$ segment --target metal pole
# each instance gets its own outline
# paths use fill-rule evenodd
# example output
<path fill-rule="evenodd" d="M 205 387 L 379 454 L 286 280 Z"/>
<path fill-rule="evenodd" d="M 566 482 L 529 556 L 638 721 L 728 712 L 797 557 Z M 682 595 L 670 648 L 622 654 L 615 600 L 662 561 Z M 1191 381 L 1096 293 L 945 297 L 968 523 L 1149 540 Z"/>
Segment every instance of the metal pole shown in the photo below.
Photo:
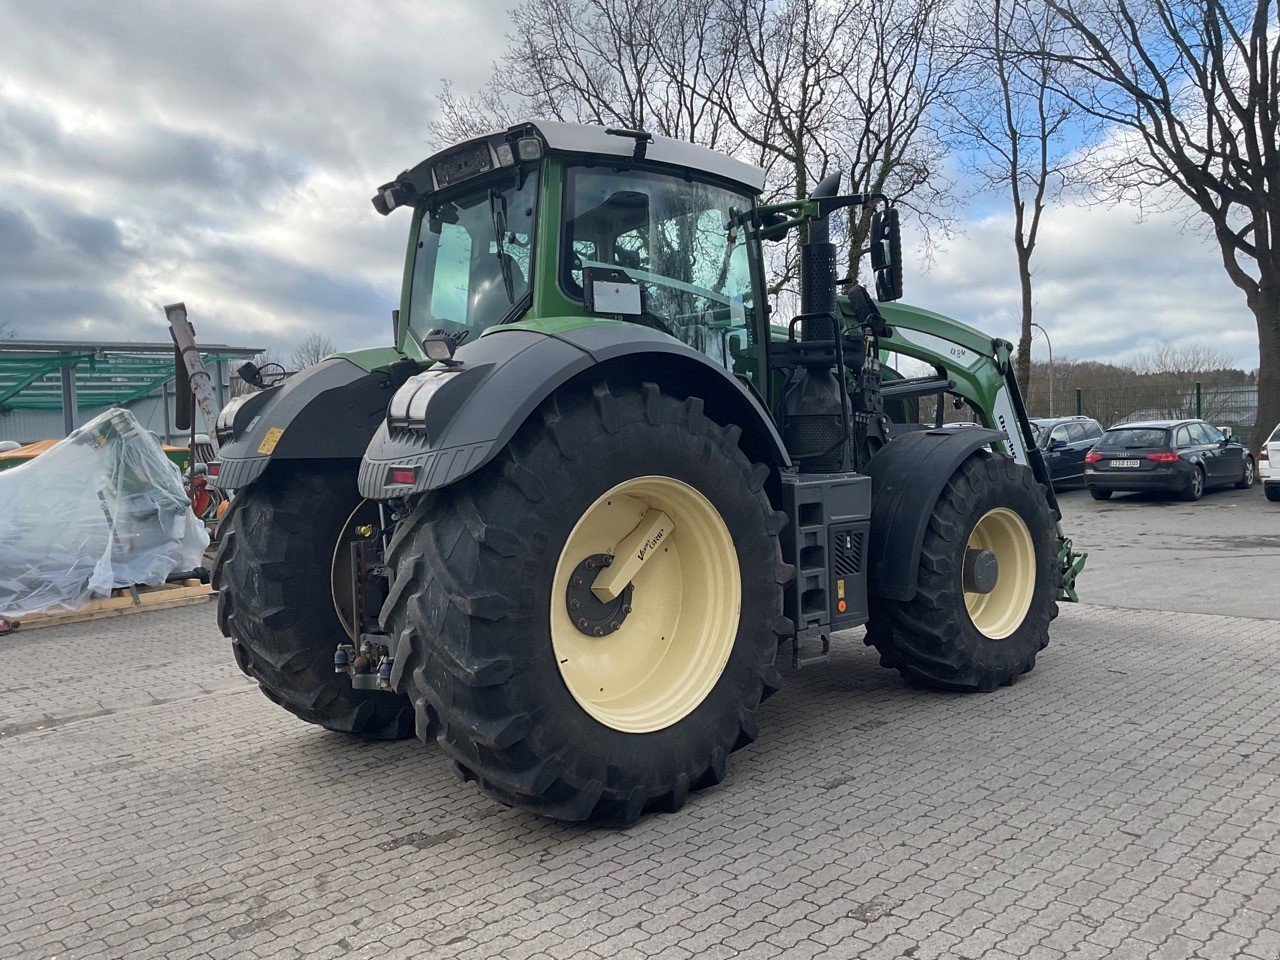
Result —
<path fill-rule="evenodd" d="M 76 429 L 77 398 L 75 376 L 76 361 L 69 361 L 60 366 L 61 398 L 63 412 L 64 436 L 68 436 Z"/>
<path fill-rule="evenodd" d="M 222 360 L 215 361 L 216 383 L 216 392 L 218 404 L 220 409 L 226 405 L 227 375 L 227 371 L 226 362 Z M 210 433 L 214 432 L 210 423 L 207 428 Z"/>
<path fill-rule="evenodd" d="M 1083 416 L 1083 392 L 1081 388 L 1075 388 L 1076 406 L 1076 416 Z"/>
<path fill-rule="evenodd" d="M 169 405 L 170 389 L 170 385 L 173 381 L 165 381 L 162 385 L 162 392 L 161 396 L 163 413 L 164 429 L 164 444 L 170 444 L 172 435 L 171 418 Z"/>
<path fill-rule="evenodd" d="M 203 414 L 203 420 L 210 432 L 211 442 L 215 442 L 212 429 L 217 417 L 212 379 L 200 355 L 195 342 L 194 330 L 188 319 L 185 304 L 181 302 L 164 306 L 164 310 L 175 342 L 179 348 L 182 359 L 189 375 L 196 406 Z M 193 411 L 192 424 L 197 419 Z"/>
<path fill-rule="evenodd" d="M 1036 323 L 1031 323 L 1030 326 L 1039 330 L 1044 334 L 1048 348 L 1049 362 L 1049 417 L 1054 417 L 1054 369 L 1053 354 L 1051 340 L 1047 331 L 1040 325 Z"/>
<path fill-rule="evenodd" d="M 1195 401 L 1196 419 L 1202 419 L 1202 383 L 1198 379 L 1195 383 Z"/>

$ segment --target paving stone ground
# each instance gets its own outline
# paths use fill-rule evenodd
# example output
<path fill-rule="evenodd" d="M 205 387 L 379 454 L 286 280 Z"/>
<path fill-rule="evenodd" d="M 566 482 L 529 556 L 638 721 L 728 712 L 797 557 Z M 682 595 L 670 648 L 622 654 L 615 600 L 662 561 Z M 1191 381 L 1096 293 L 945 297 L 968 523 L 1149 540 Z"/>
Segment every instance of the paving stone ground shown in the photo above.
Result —
<path fill-rule="evenodd" d="M 723 957 L 850 958 L 1280 958 L 1280 622 L 1081 606 L 1065 608 L 1038 668 L 1016 685 L 985 696 L 944 695 L 907 689 L 853 636 L 839 646 L 833 664 L 786 675 L 786 686 L 762 710 L 760 742 L 737 754 L 726 783 L 696 796 L 679 814 L 655 816 L 624 832 L 558 825 L 501 807 L 453 777 L 439 753 L 416 742 L 368 745 L 305 725 L 272 706 L 235 668 L 208 606 L 24 633 L 0 643 L 0 957 L 206 958 L 719 958 Z"/>

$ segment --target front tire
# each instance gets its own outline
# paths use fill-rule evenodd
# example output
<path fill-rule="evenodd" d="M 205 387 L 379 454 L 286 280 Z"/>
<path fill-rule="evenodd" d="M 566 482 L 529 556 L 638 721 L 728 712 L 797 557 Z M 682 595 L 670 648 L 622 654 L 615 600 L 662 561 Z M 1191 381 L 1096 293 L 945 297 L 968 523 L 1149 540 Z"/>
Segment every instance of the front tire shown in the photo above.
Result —
<path fill-rule="evenodd" d="M 1047 645 L 1049 622 L 1056 616 L 1061 570 L 1056 553 L 1055 524 L 1043 491 L 1031 471 L 1008 458 L 980 451 L 963 462 L 948 482 L 936 505 L 924 537 L 915 598 L 904 602 L 874 597 L 865 642 L 879 650 L 882 665 L 899 671 L 905 680 L 924 686 L 953 691 L 984 691 L 1010 684 L 1034 667 L 1037 654 Z M 965 556 L 971 551 L 991 551 L 998 561 L 998 575 L 989 593 L 966 589 Z"/>
<path fill-rule="evenodd" d="M 704 415 L 700 399 L 678 400 L 649 383 L 642 388 L 602 385 L 559 393 L 532 417 L 497 459 L 465 482 L 424 496 L 392 540 L 393 585 L 384 610 L 384 627 L 396 640 L 394 685 L 408 694 L 458 771 L 500 801 L 558 819 L 628 825 L 649 810 L 675 811 L 692 790 L 721 782 L 729 753 L 756 739 L 756 707 L 780 684 L 774 663 L 780 638 L 790 631 L 782 615 L 782 584 L 788 577 L 777 538 L 784 516 L 773 511 L 762 487 L 769 470 L 751 463 L 738 446 L 739 428 L 719 426 Z M 633 592 L 606 610 L 588 595 L 602 557 L 638 520 L 617 517 L 657 509 L 670 516 L 674 526 L 632 581 Z"/>
<path fill-rule="evenodd" d="M 404 697 L 389 692 L 354 690 L 348 677 L 333 673 L 334 648 L 348 639 L 335 611 L 331 588 L 331 569 L 335 543 L 360 498 L 356 488 L 356 467 L 343 464 L 289 462 L 273 465 L 256 483 L 238 493 L 228 518 L 222 523 L 212 582 L 218 593 L 218 624 L 231 641 L 236 662 L 272 701 L 302 719 L 329 729 L 373 739 L 401 739 L 413 732 L 413 713 Z"/>

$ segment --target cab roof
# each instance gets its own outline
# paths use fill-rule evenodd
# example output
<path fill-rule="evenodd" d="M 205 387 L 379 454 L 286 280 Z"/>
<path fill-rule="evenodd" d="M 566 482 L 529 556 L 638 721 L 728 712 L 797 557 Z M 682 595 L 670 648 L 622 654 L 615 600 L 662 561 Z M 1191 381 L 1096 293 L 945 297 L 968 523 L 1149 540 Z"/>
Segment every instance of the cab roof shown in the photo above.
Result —
<path fill-rule="evenodd" d="M 385 215 L 397 207 L 409 205 L 440 189 L 518 162 L 520 141 L 536 137 L 537 157 L 544 151 L 608 157 L 635 158 L 685 171 L 696 171 L 740 186 L 757 195 L 765 185 L 765 170 L 706 147 L 640 131 L 610 131 L 602 126 L 546 120 L 530 120 L 447 147 L 400 174 L 396 179 L 380 187 L 373 201 L 376 210 Z"/>

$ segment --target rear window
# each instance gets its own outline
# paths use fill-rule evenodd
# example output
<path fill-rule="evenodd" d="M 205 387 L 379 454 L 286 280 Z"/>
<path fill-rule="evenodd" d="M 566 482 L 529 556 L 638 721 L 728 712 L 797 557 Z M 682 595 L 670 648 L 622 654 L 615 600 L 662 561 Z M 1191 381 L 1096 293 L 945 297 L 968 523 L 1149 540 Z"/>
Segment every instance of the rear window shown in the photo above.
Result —
<path fill-rule="evenodd" d="M 1168 443 L 1168 433 L 1165 429 L 1142 428 L 1130 428 L 1128 429 L 1113 429 L 1104 434 L 1096 446 L 1097 449 L 1113 449 L 1166 447 Z"/>

